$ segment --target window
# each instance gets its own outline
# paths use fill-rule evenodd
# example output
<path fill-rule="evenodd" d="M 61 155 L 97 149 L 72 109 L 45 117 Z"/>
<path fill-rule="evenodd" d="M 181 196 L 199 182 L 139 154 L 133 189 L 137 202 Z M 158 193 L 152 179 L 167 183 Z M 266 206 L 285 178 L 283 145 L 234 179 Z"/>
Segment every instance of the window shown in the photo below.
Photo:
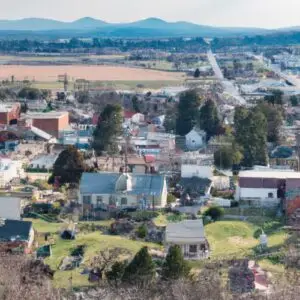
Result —
<path fill-rule="evenodd" d="M 123 197 L 122 199 L 121 197 L 121 205 L 127 205 L 127 201 L 128 203 L 127 198 Z"/>
<path fill-rule="evenodd" d="M 83 204 L 91 204 L 91 195 L 84 195 L 83 198 Z"/>
<path fill-rule="evenodd" d="M 274 197 L 273 193 L 268 193 L 268 198 L 274 198 Z"/>
<path fill-rule="evenodd" d="M 103 201 L 103 197 L 101 196 L 97 196 L 97 203 L 102 203 Z"/>
<path fill-rule="evenodd" d="M 189 252 L 192 253 L 196 253 L 197 251 L 197 245 L 190 245 L 189 248 Z"/>

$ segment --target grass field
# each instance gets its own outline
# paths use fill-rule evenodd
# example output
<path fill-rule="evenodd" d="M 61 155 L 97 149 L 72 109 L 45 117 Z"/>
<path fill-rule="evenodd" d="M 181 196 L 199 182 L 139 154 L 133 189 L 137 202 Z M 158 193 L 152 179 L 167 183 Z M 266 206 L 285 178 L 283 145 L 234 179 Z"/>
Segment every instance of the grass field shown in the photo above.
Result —
<path fill-rule="evenodd" d="M 161 245 L 131 240 L 120 236 L 106 235 L 99 231 L 91 232 L 81 232 L 74 241 L 62 240 L 57 233 L 67 226 L 63 223 L 48 223 L 44 221 L 33 219 L 29 219 L 33 222 L 35 230 L 40 233 L 50 232 L 53 233 L 55 243 L 52 249 L 52 256 L 45 261 L 55 270 L 54 284 L 58 287 L 67 287 L 69 284 L 69 279 L 72 275 L 72 284 L 75 288 L 90 285 L 86 275 L 81 275 L 80 272 L 85 266 L 89 266 L 91 260 L 99 250 L 116 247 L 128 249 L 133 254 L 137 252 L 142 246 L 146 245 L 151 248 L 162 249 Z M 209 242 L 212 251 L 211 256 L 211 260 L 228 259 L 247 257 L 254 257 L 254 249 L 259 243 L 258 239 L 254 239 L 253 235 L 258 226 L 252 223 L 240 221 L 233 221 L 221 221 L 209 224 L 205 226 L 205 232 Z M 71 250 L 79 245 L 86 245 L 86 247 L 83 264 L 80 268 L 72 271 L 62 271 L 58 270 L 60 264 L 63 258 L 69 255 Z M 276 231 L 268 235 L 268 246 L 274 250 L 281 249 L 287 236 L 285 232 L 281 231 Z M 283 272 L 283 266 L 280 264 L 274 264 L 264 256 L 258 259 L 262 267 L 271 272 Z M 159 226 L 164 226 L 168 223 L 166 215 L 161 215 L 153 221 Z M 93 222 L 96 225 L 99 225 L 108 227 L 112 221 L 103 221 Z M 202 266 L 205 262 L 201 261 L 193 261 L 192 264 L 196 269 Z M 91 222 L 80 222 L 79 224 L 91 224 Z"/>
<path fill-rule="evenodd" d="M 93 88 L 104 88 L 120 90 L 143 90 L 147 89 L 152 90 L 160 89 L 164 87 L 173 86 L 180 86 L 184 84 L 184 80 L 166 80 L 162 81 L 156 80 L 123 80 L 109 81 L 106 80 L 102 81 L 92 81 L 89 85 Z M 63 83 L 55 81 L 50 82 L 40 81 L 34 81 L 31 86 L 36 88 L 43 89 L 63 89 Z M 73 85 L 71 82 L 68 89 L 73 90 Z"/>
<path fill-rule="evenodd" d="M 120 236 L 106 235 L 98 231 L 87 233 L 81 232 L 83 233 L 78 234 L 76 240 L 62 240 L 57 233 L 62 229 L 67 227 L 64 223 L 48 223 L 44 221 L 36 219 L 25 219 L 32 221 L 35 230 L 39 233 L 49 232 L 53 234 L 55 243 L 52 247 L 52 256 L 46 259 L 46 263 L 49 264 L 52 269 L 55 270 L 54 283 L 55 287 L 68 287 L 70 275 L 72 278 L 72 283 L 73 287 L 79 287 L 90 285 L 87 278 L 87 275 L 81 275 L 80 272 L 85 266 L 89 266 L 91 259 L 100 251 L 110 248 L 123 248 L 129 250 L 133 255 L 143 246 L 147 246 L 150 248 L 161 249 L 161 245 L 131 240 Z M 70 251 L 79 245 L 86 245 L 86 247 L 83 264 L 80 268 L 72 271 L 61 271 L 58 269 L 62 259 L 70 254 Z M 112 223 L 109 219 L 108 221 L 86 222 L 80 222 L 79 225 L 86 223 L 104 226 L 108 226 Z M 41 247 L 43 239 L 39 239 L 40 245 Z"/>

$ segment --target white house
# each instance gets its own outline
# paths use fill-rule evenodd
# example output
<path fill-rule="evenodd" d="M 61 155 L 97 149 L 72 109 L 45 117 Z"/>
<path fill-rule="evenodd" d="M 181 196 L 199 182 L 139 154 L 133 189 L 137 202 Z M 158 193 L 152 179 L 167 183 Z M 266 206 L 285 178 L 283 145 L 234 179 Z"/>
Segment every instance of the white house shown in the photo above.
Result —
<path fill-rule="evenodd" d="M 135 113 L 131 118 L 131 122 L 137 124 L 143 123 L 145 122 L 145 118 L 144 114 L 139 113 Z"/>
<path fill-rule="evenodd" d="M 181 177 L 184 178 L 193 178 L 191 177 L 206 178 L 211 179 L 213 176 L 213 156 L 211 155 L 200 154 L 196 151 L 194 152 L 187 152 L 182 156 L 181 163 Z"/>
<path fill-rule="evenodd" d="M 80 185 L 78 198 L 81 205 L 85 206 L 89 206 L 94 209 L 101 208 L 115 208 L 138 207 L 142 209 L 151 208 L 162 208 L 166 206 L 167 202 L 167 185 L 165 177 L 161 175 L 139 174 L 131 174 L 109 173 L 102 172 L 100 173 L 83 173 Z"/>
<path fill-rule="evenodd" d="M 200 149 L 200 148 L 204 147 L 204 146 L 206 142 L 206 133 L 202 130 L 199 129 L 195 127 L 195 128 L 190 131 L 185 137 L 185 142 L 187 149 L 191 151 Z"/>
<path fill-rule="evenodd" d="M 256 201 L 262 203 L 262 204 L 267 203 L 275 205 L 279 204 L 280 200 L 281 199 L 285 198 L 286 193 L 296 190 L 300 189 L 300 172 L 288 171 L 284 170 L 264 169 L 255 170 L 241 171 L 239 175 L 238 187 L 237 187 L 235 196 L 236 200 L 242 200 L 252 202 Z"/>
<path fill-rule="evenodd" d="M 169 246 L 176 245 L 180 246 L 183 254 L 186 259 L 201 259 L 208 258 L 209 254 L 209 245 L 207 240 L 205 236 L 204 228 L 202 218 L 197 220 L 185 220 L 181 222 L 175 223 L 168 223 L 166 228 L 165 237 L 165 248 L 168 253 Z"/>

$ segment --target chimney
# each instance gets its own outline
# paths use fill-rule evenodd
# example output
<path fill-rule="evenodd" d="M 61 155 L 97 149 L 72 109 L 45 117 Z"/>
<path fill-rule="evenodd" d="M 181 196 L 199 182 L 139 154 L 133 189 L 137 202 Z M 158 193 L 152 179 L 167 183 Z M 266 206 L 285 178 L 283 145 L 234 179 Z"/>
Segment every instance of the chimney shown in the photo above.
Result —
<path fill-rule="evenodd" d="M 0 218 L 0 227 L 6 226 L 5 225 L 5 221 L 7 221 L 3 218 Z"/>

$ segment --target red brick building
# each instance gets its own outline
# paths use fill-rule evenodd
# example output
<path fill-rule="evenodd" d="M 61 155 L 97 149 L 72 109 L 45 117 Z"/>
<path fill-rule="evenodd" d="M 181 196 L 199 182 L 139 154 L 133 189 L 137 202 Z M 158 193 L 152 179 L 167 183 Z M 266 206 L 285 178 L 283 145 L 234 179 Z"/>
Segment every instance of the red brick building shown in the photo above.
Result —
<path fill-rule="evenodd" d="M 20 103 L 10 103 L 6 104 L 1 104 L 0 107 L 0 124 L 5 125 L 17 124 L 17 122 L 20 116 L 21 107 Z"/>
<path fill-rule="evenodd" d="M 69 113 L 67 112 L 50 112 L 46 113 L 36 113 L 28 114 L 27 117 L 32 120 L 32 125 L 44 131 L 53 136 L 58 137 L 60 131 L 67 130 L 69 127 Z"/>

